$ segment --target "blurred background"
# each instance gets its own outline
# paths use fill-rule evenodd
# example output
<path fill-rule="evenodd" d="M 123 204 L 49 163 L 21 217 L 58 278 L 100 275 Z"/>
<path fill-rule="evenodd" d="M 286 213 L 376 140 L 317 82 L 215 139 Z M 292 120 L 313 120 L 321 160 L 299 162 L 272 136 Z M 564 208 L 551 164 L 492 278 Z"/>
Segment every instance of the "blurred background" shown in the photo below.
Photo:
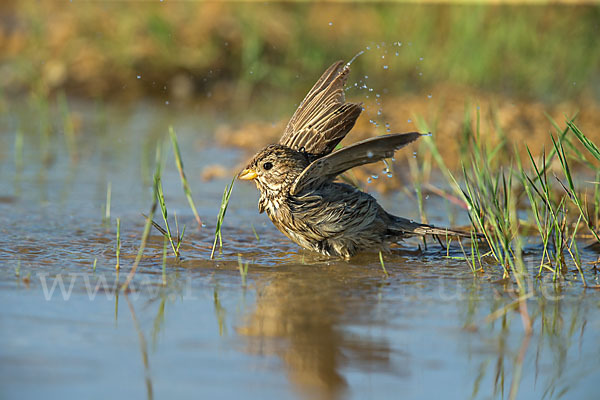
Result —
<path fill-rule="evenodd" d="M 458 136 L 478 119 L 487 132 L 503 141 L 527 138 L 535 151 L 547 142 L 551 116 L 559 123 L 577 114 L 579 127 L 591 138 L 598 138 L 600 85 L 600 7 L 596 4 L 461 4 L 333 3 L 173 2 L 169 1 L 121 2 L 51 2 L 4 0 L 0 6 L 0 108 L 17 99 L 46 98 L 51 102 L 58 96 L 120 104 L 150 102 L 168 110 L 186 110 L 221 121 L 212 127 L 222 145 L 258 147 L 277 138 L 285 122 L 312 84 L 331 63 L 339 59 L 348 60 L 360 52 L 349 81 L 348 99 L 365 102 L 367 109 L 359 123 L 355 139 L 384 131 L 431 130 L 442 149 L 454 153 Z"/>
<path fill-rule="evenodd" d="M 600 219 L 600 161 L 583 148 L 564 122 L 572 118 L 588 138 L 600 144 L 600 4 L 528 4 L 352 2 L 268 2 L 0 0 L 0 304 L 0 398 L 38 399 L 97 398 L 184 397 L 282 399 L 394 398 L 401 391 L 407 398 L 496 399 L 521 398 L 593 398 L 599 382 L 598 353 L 600 330 L 598 247 L 589 234 Z M 476 218 L 494 220 L 498 254 L 511 254 L 530 270 L 526 293 L 508 277 L 507 264 L 477 250 L 478 268 L 471 244 L 471 265 L 461 242 L 446 248 L 413 240 L 394 256 L 367 254 L 350 262 L 318 258 L 292 244 L 255 208 L 258 195 L 253 184 L 236 183 L 223 226 L 223 248 L 210 258 L 225 188 L 255 150 L 276 140 L 304 95 L 331 63 L 354 58 L 345 97 L 366 107 L 344 144 L 386 132 L 433 132 L 398 154 L 394 164 L 375 163 L 347 174 L 393 214 L 441 226 L 466 227 Z M 157 209 L 154 219 L 174 231 L 182 227 L 181 259 L 175 258 L 163 237 L 153 231 L 129 292 L 118 289 L 136 261 L 147 212 L 159 183 L 165 196 L 164 220 Z M 552 149 L 552 136 L 564 131 L 560 145 L 574 170 L 581 201 L 560 186 L 573 184 Z M 478 190 L 472 197 L 484 207 L 471 207 L 463 201 L 454 177 Z M 200 224 L 181 189 L 182 159 Z M 525 317 L 511 311 L 527 299 L 534 333 L 525 333 Z M 549 175 L 532 171 L 532 162 L 545 149 Z M 537 176 L 545 194 L 524 192 Z M 59 296 L 65 287 L 74 294 L 68 303 Z M 527 170 L 520 175 L 518 154 Z M 463 163 L 466 171 L 448 175 Z"/>

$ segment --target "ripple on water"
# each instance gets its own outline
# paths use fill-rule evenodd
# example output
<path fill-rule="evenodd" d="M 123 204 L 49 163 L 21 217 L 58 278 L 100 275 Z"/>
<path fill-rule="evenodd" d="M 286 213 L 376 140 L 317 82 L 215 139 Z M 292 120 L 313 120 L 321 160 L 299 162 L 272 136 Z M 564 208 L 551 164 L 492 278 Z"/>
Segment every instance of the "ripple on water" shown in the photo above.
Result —
<path fill-rule="evenodd" d="M 462 398 L 465 391 L 489 398 L 507 389 L 497 378 L 521 371 L 519 396 L 536 399 L 547 393 L 564 393 L 571 398 L 585 398 L 596 389 L 600 311 L 594 291 L 583 289 L 575 273 L 562 282 L 535 278 L 541 249 L 534 245 L 526 247 L 525 260 L 531 273 L 525 284 L 533 296 L 525 302 L 534 327 L 531 336 L 524 335 L 521 316 L 514 308 L 516 286 L 502 278 L 502 268 L 489 259 L 483 261 L 486 273 L 472 273 L 460 247 L 454 244 L 446 251 L 431 240 L 425 251 L 420 240 L 408 240 L 382 260 L 389 275 L 384 274 L 377 253 L 361 255 L 349 261 L 328 258 L 299 249 L 256 212 L 256 191 L 249 185 L 236 185 L 223 230 L 223 250 L 210 260 L 215 218 L 227 178 L 209 183 L 191 182 L 197 208 L 207 226 L 198 231 L 183 195 L 176 169 L 168 160 L 163 174 L 167 205 L 186 229 L 179 262 L 168 247 L 163 276 L 163 239 L 154 230 L 128 292 L 117 292 L 129 273 L 138 252 L 144 220 L 139 214 L 149 209 L 150 187 L 140 171 L 146 158 L 153 159 L 153 145 L 146 145 L 149 136 L 159 137 L 171 121 L 149 107 L 126 117 L 111 114 L 111 127 L 105 136 L 82 134 L 80 151 L 91 156 L 73 167 L 65 151 L 55 155 L 56 162 L 46 168 L 38 159 L 25 160 L 19 195 L 12 175 L 0 181 L 0 287 L 0 338 L 2 374 L 3 393 L 10 397 L 59 397 L 114 392 L 123 397 L 139 398 L 151 393 L 170 393 L 175 386 L 183 396 L 201 391 L 227 397 L 289 398 L 302 394 L 312 397 L 389 398 L 401 392 L 412 398 Z M 233 165 L 241 160 L 239 152 L 197 146 L 197 121 L 183 129 L 179 138 L 188 177 L 200 177 L 203 166 L 217 162 Z M 418 216 L 413 200 L 395 194 L 379 198 L 386 208 L 412 219 Z M 434 196 L 426 201 L 431 221 L 447 222 L 444 204 Z M 116 272 L 116 236 L 115 217 L 121 217 L 121 270 Z M 103 225 L 107 181 L 112 181 L 111 223 Z M 584 265 L 598 258 L 598 248 L 579 246 Z M 0 172 L 13 171 L 12 163 L 0 158 Z M 587 283 L 598 285 L 596 274 L 586 267 Z M 240 272 L 239 258 L 250 266 L 244 280 Z M 461 394 L 446 390 L 461 381 Z"/>

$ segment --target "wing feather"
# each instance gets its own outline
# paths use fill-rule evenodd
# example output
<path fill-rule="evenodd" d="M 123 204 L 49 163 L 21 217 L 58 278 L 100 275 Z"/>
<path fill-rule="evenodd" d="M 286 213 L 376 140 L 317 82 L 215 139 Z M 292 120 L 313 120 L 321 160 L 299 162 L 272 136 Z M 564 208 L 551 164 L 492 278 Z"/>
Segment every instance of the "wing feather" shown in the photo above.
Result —
<path fill-rule="evenodd" d="M 405 146 L 419 138 L 421 134 L 417 132 L 384 135 L 364 140 L 318 159 L 305 168 L 292 187 L 291 193 L 295 195 L 300 193 L 304 190 L 317 187 L 326 182 L 334 180 L 338 175 L 354 167 L 375 162 L 385 158 L 391 158 L 395 151 Z"/>
<path fill-rule="evenodd" d="M 280 140 L 279 144 L 298 150 L 303 148 L 306 152 L 314 154 L 329 154 L 351 129 L 362 110 L 362 103 L 345 103 L 344 88 L 350 69 L 341 61 L 337 61 L 328 68 L 308 93 L 290 120 Z"/>

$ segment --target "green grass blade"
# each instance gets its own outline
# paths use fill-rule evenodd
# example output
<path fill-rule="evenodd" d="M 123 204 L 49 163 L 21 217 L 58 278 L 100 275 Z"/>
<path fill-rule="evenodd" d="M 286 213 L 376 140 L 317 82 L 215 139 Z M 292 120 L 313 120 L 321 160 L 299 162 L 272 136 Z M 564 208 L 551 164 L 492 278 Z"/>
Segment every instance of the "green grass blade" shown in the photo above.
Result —
<path fill-rule="evenodd" d="M 579 140 L 594 157 L 600 162 L 600 150 L 592 141 L 587 138 L 575 124 L 571 121 L 567 121 L 567 125 Z"/>
<path fill-rule="evenodd" d="M 160 175 L 155 175 L 154 183 L 156 196 L 161 210 L 161 214 L 166 227 L 165 232 L 175 256 L 179 258 L 179 254 L 175 245 L 173 239 L 170 229 L 168 219 L 168 211 L 166 207 L 162 186 L 161 179 Z"/>
<path fill-rule="evenodd" d="M 142 235 L 141 243 L 133 265 L 131 270 L 126 279 L 126 280 L 120 288 L 120 290 L 125 291 L 133 278 L 141 260 L 149 236 L 157 206 L 157 200 L 156 185 L 153 185 L 154 191 L 152 198 L 153 200 L 146 221 Z M 160 148 L 157 148 L 157 151 L 155 177 L 160 175 L 161 171 L 160 152 Z"/>
<path fill-rule="evenodd" d="M 117 235 L 116 254 L 116 267 L 114 268 L 119 269 L 120 267 L 120 257 L 121 241 L 120 226 L 121 226 L 120 222 L 120 218 L 117 218 Z"/>
<path fill-rule="evenodd" d="M 177 139 L 176 134 L 172 126 L 169 126 L 169 132 L 172 144 L 176 162 L 177 167 L 185 194 L 191 209 L 197 222 L 199 227 L 202 227 L 202 222 L 199 216 L 192 196 L 191 189 L 184 171 L 184 167 Z"/>
<path fill-rule="evenodd" d="M 227 185 L 224 191 L 220 208 L 219 213 L 217 218 L 217 222 L 215 231 L 215 235 L 210 258 L 213 259 L 217 243 L 218 240 L 222 250 L 222 244 L 221 229 L 222 225 L 227 209 L 229 201 L 237 175 L 232 178 L 231 184 Z"/>
<path fill-rule="evenodd" d="M 385 266 L 382 253 L 380 250 L 379 254 L 379 258 L 381 267 L 386 277 L 390 276 L 389 275 L 385 267 Z"/>

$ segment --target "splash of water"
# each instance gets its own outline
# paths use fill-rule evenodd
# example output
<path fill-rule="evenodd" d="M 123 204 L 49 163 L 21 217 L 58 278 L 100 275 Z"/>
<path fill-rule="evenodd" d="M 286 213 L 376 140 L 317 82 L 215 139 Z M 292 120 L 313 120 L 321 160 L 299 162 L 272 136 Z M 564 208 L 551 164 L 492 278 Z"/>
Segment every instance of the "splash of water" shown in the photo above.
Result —
<path fill-rule="evenodd" d="M 364 50 L 361 50 L 346 64 L 346 68 L 349 68 L 352 63 L 360 56 L 363 54 L 364 54 Z M 367 49 L 368 50 L 369 50 L 368 46 Z"/>

